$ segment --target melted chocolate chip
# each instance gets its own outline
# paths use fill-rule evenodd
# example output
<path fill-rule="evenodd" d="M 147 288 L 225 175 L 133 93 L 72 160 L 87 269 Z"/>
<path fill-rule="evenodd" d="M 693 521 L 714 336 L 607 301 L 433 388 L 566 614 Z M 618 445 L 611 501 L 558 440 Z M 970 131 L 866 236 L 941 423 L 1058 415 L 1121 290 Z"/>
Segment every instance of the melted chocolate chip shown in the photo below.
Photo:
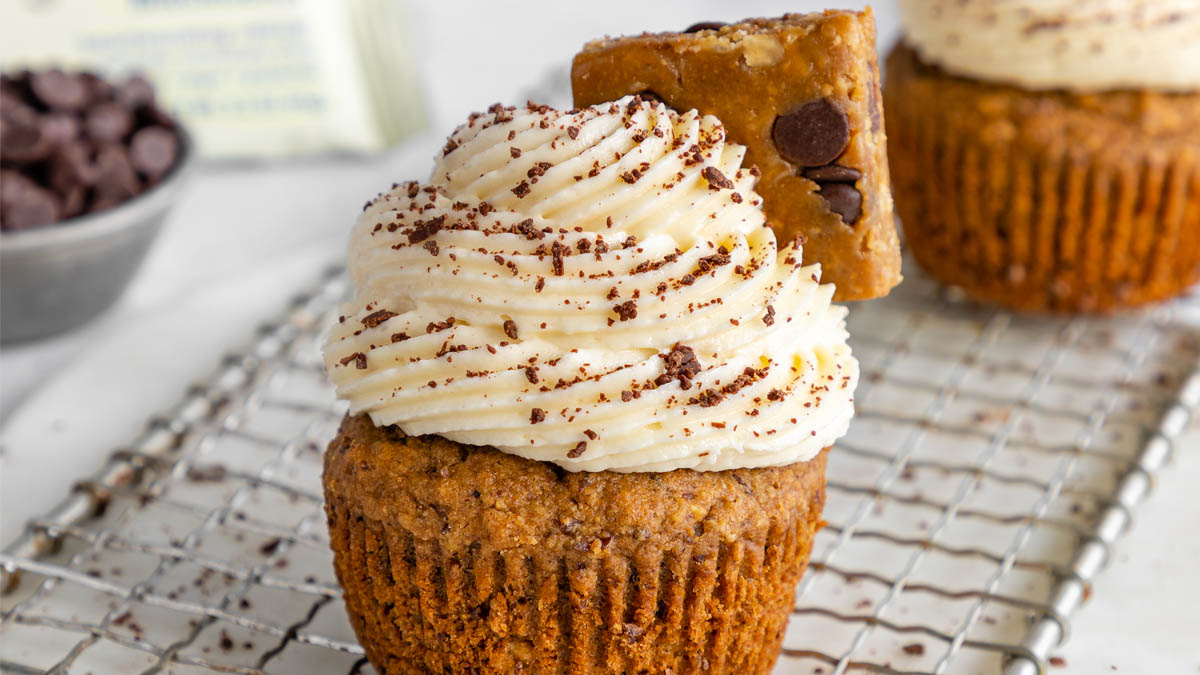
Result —
<path fill-rule="evenodd" d="M 842 154 L 849 142 L 849 120 L 845 113 L 828 99 L 821 99 L 804 105 L 794 111 L 776 118 L 772 130 L 772 138 L 781 156 L 788 161 L 805 167 L 815 167 L 829 164 Z"/>
<path fill-rule="evenodd" d="M 710 21 L 698 22 L 689 26 L 682 33 L 694 33 L 706 30 L 718 30 L 728 24 L 722 22 Z"/>
<path fill-rule="evenodd" d="M 861 215 L 862 197 L 860 192 L 851 185 L 843 183 L 822 183 L 818 193 L 826 202 L 829 209 L 840 216 L 846 224 L 855 224 Z"/>
<path fill-rule="evenodd" d="M 825 166 L 810 168 L 806 168 L 802 173 L 803 176 L 818 183 L 854 183 L 862 177 L 862 173 L 856 169 L 836 164 L 831 164 Z"/>

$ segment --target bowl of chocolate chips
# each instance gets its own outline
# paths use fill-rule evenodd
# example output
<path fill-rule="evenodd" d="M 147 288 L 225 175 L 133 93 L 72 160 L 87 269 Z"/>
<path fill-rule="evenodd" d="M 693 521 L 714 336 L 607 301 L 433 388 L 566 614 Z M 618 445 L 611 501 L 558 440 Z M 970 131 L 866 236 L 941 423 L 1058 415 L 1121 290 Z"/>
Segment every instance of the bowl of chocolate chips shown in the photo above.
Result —
<path fill-rule="evenodd" d="M 134 276 L 178 196 L 192 153 L 188 136 L 178 123 L 158 107 L 151 84 L 139 75 L 111 81 L 91 73 L 50 69 L 0 74 L 0 341 L 9 343 L 39 338 L 80 326 L 113 304 Z"/>

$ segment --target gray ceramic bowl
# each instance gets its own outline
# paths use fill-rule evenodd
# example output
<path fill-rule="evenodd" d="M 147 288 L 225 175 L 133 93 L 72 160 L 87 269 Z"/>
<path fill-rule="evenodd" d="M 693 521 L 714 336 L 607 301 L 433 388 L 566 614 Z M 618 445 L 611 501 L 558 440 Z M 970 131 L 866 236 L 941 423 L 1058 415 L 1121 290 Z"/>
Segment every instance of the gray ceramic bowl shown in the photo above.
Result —
<path fill-rule="evenodd" d="M 10 343 L 44 337 L 80 326 L 99 315 L 118 299 L 140 266 L 170 208 L 176 203 L 192 162 L 193 147 L 187 134 L 180 129 L 180 153 L 175 166 L 159 183 L 128 201 L 107 210 L 74 218 L 52 226 L 0 234 L 0 342 Z"/>

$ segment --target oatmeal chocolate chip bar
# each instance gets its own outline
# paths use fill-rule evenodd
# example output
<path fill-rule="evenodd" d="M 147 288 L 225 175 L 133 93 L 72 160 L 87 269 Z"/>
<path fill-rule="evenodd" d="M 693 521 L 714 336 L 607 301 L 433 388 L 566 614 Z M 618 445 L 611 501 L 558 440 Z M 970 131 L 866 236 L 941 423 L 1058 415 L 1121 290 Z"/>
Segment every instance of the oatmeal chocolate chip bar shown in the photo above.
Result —
<path fill-rule="evenodd" d="M 617 99 L 630 93 L 657 99 L 678 110 L 696 109 L 721 119 L 733 141 L 747 146 L 747 161 L 763 172 L 756 189 L 763 197 L 767 215 L 781 242 L 804 235 L 804 263 L 821 263 L 823 280 L 836 284 L 838 301 L 881 297 L 900 281 L 900 251 L 894 224 L 882 113 L 873 14 L 866 12 L 833 11 L 805 15 L 789 14 L 777 19 L 750 19 L 733 25 L 697 24 L 680 33 L 661 33 L 592 41 L 573 60 L 572 81 L 575 105 L 584 106 Z"/>

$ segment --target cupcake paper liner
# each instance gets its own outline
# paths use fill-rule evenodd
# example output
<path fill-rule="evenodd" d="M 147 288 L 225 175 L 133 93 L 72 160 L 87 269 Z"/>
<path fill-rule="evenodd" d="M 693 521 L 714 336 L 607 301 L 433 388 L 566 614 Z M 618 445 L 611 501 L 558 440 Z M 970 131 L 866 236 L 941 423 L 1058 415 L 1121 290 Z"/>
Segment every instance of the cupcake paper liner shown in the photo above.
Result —
<path fill-rule="evenodd" d="M 1119 92 L 1085 95 L 1028 91 L 955 77 L 921 63 L 913 50 L 901 45 L 891 54 L 885 100 L 896 207 L 904 227 L 907 244 L 922 267 L 938 280 L 963 288 L 971 296 L 1013 308 L 1038 311 L 1095 312 L 1135 306 L 1174 296 L 1200 279 L 1200 137 L 1189 121 L 1200 116 L 1200 95 Z"/>
<path fill-rule="evenodd" d="M 776 660 L 798 581 L 804 571 L 824 500 L 824 452 L 812 461 L 786 467 L 705 474 L 684 470 L 660 475 L 611 473 L 565 474 L 540 463 L 436 439 L 403 437 L 350 418 L 326 455 L 325 490 L 335 566 L 353 626 L 371 661 L 381 673 L 768 673 Z M 485 512 L 516 496 L 517 489 L 535 493 L 542 509 L 506 503 L 508 523 L 498 528 Z M 564 516 L 560 504 L 585 503 L 603 493 L 604 510 L 566 508 L 573 514 L 592 513 L 591 522 Z M 504 479 L 507 470 L 522 472 L 521 486 Z M 639 483 L 627 500 L 611 496 L 626 493 L 626 483 Z M 693 501 L 663 508 L 691 494 Z M 396 470 L 378 471 L 384 463 Z"/>

